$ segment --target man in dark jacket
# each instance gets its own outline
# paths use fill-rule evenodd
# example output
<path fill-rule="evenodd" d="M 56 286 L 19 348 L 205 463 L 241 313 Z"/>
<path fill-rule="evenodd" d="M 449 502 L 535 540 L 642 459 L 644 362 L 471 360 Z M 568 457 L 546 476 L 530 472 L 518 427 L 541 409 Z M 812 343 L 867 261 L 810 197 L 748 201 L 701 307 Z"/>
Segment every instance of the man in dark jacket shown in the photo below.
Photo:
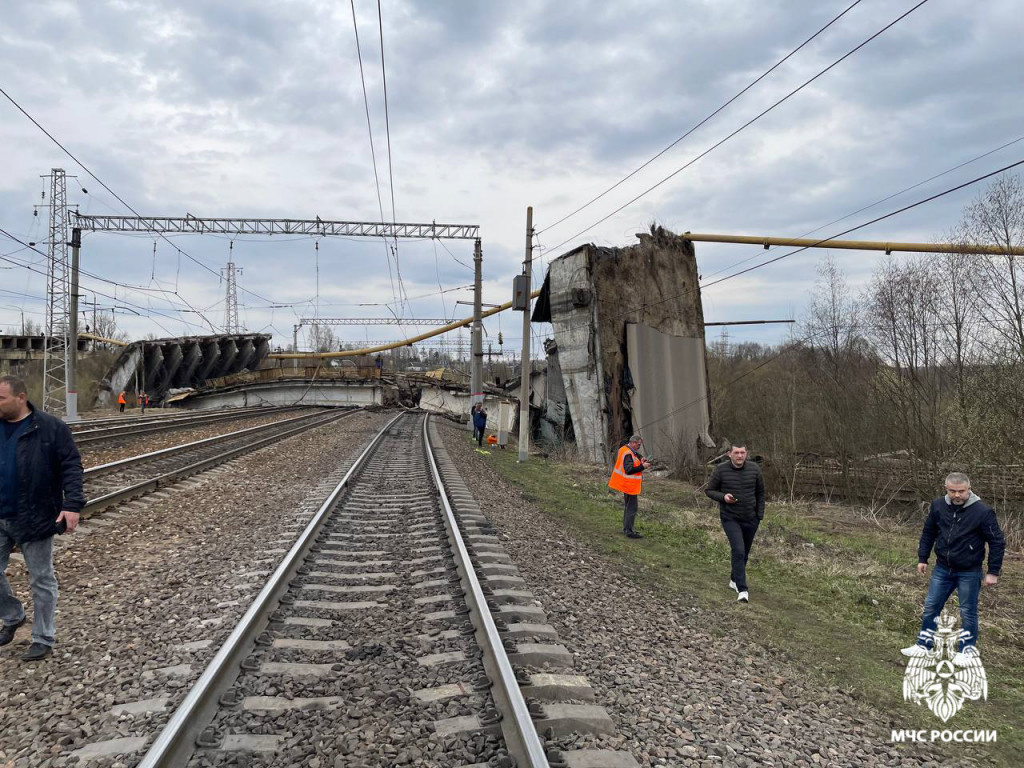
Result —
<path fill-rule="evenodd" d="M 764 482 L 760 467 L 754 461 L 747 461 L 747 447 L 741 443 L 730 445 L 729 460 L 716 466 L 705 490 L 706 495 L 719 503 L 721 524 L 731 546 L 731 578 L 728 586 L 738 593 L 737 600 L 743 602 L 750 601 L 745 569 L 757 529 L 764 516 L 765 504 Z"/>
<path fill-rule="evenodd" d="M 28 401 L 25 382 L 14 376 L 0 376 L 0 622 L 0 646 L 12 643 L 17 629 L 27 620 L 24 606 L 14 595 L 5 573 L 13 547 L 20 547 L 28 570 L 34 610 L 31 646 L 21 659 L 35 662 L 49 655 L 55 642 L 55 611 L 57 587 L 53 563 L 53 535 L 76 529 L 84 503 L 82 462 L 69 428 L 64 422 L 34 408 Z"/>
<path fill-rule="evenodd" d="M 487 413 L 482 403 L 478 403 L 473 414 L 474 434 L 477 439 L 478 445 L 482 447 L 483 441 L 486 435 L 486 431 Z"/>
<path fill-rule="evenodd" d="M 901 651 L 906 656 L 924 656 L 933 645 L 934 633 L 937 628 L 936 620 L 953 591 L 958 591 L 963 634 L 958 652 L 952 660 L 955 665 L 965 665 L 978 655 L 978 599 L 981 586 L 993 586 L 997 583 L 1005 549 L 1005 541 L 993 510 L 971 491 L 969 477 L 963 473 L 950 473 L 945 480 L 946 496 L 933 500 L 920 537 L 918 573 L 925 575 L 929 558 L 934 546 L 936 561 L 925 602 L 921 628 L 916 644 Z M 982 571 L 986 542 L 988 546 L 988 571 L 983 578 Z"/>

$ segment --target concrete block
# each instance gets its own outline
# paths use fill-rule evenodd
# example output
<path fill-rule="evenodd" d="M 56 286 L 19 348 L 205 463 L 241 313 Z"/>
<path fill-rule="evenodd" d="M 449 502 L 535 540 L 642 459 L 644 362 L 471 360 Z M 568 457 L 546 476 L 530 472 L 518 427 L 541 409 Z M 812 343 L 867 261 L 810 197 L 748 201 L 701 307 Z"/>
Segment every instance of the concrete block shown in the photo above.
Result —
<path fill-rule="evenodd" d="M 297 607 L 315 608 L 323 610 L 336 611 L 365 610 L 371 609 L 386 608 L 388 604 L 369 601 L 359 602 L 336 602 L 309 600 L 296 600 L 293 605 Z"/>
<path fill-rule="evenodd" d="M 116 717 L 124 715 L 135 716 L 133 715 L 146 714 L 164 711 L 167 707 L 170 700 L 170 696 L 162 696 L 133 702 L 129 702 L 113 706 L 108 714 Z"/>
<path fill-rule="evenodd" d="M 572 668 L 574 663 L 573 654 L 562 645 L 556 644 L 518 643 L 516 653 L 509 654 L 509 658 L 512 663 L 523 666 L 542 667 L 546 665 L 554 668 L 565 669 Z"/>
<path fill-rule="evenodd" d="M 220 751 L 241 752 L 276 752 L 285 737 L 276 735 L 229 734 L 224 738 Z"/>
<path fill-rule="evenodd" d="M 555 738 L 560 738 L 575 733 L 597 735 L 612 735 L 616 732 L 614 724 L 603 707 L 590 704 L 575 704 L 552 703 L 544 705 L 544 718 L 535 721 L 538 732 L 543 733 L 550 728 Z"/>
<path fill-rule="evenodd" d="M 520 638 L 533 637 L 544 639 L 557 640 L 559 636 L 557 632 L 551 625 L 535 623 L 511 623 L 507 625 L 507 630 L 504 634 L 513 638 Z"/>
<path fill-rule="evenodd" d="M 575 750 L 561 753 L 565 764 L 569 768 L 641 768 L 631 753 L 622 751 L 602 750 Z"/>
<path fill-rule="evenodd" d="M 287 663 L 273 662 L 263 662 L 260 668 L 260 673 L 267 675 L 280 675 L 297 678 L 306 677 L 326 678 L 334 674 L 332 668 L 334 664 Z"/>
<path fill-rule="evenodd" d="M 349 643 L 343 640 L 316 640 L 284 638 L 278 638 L 273 641 L 273 648 L 315 651 L 342 651 L 349 650 L 351 647 Z"/>
<path fill-rule="evenodd" d="M 295 698 L 290 699 L 283 697 L 254 696 L 244 698 L 242 702 L 242 708 L 248 711 L 271 712 L 281 712 L 299 710 L 322 710 L 331 709 L 341 704 L 345 698 L 336 696 L 331 697 Z"/>
<path fill-rule="evenodd" d="M 143 751 L 148 741 L 148 736 L 140 737 L 125 737 L 92 743 L 72 752 L 71 756 L 84 760 L 98 759 L 120 754 L 131 754 Z"/>
<path fill-rule="evenodd" d="M 438 666 L 444 664 L 461 662 L 466 660 L 466 654 L 462 651 L 452 651 L 442 653 L 432 654 L 418 658 L 417 660 L 420 665 L 426 667 Z"/>
<path fill-rule="evenodd" d="M 508 604 L 506 605 L 499 605 L 498 616 L 507 623 L 516 621 L 536 623 L 546 623 L 546 615 L 542 608 L 531 605 L 522 605 Z"/>
<path fill-rule="evenodd" d="M 534 599 L 533 593 L 525 590 L 507 589 L 494 589 L 489 598 L 499 604 L 516 604 L 525 605 L 531 603 Z"/>
<path fill-rule="evenodd" d="M 596 696 L 586 677 L 578 675 L 539 673 L 530 674 L 530 684 L 521 688 L 524 697 L 555 702 L 569 700 L 593 701 Z"/>

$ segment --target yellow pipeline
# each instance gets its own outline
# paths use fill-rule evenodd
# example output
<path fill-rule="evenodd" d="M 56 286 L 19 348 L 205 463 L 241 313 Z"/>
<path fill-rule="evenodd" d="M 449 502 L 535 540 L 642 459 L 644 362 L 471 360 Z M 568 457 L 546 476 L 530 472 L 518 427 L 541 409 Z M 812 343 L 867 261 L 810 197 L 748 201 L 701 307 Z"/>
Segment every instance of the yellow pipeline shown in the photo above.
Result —
<path fill-rule="evenodd" d="M 711 234 L 698 234 L 687 232 L 680 236 L 692 241 L 760 245 L 767 249 L 770 246 L 814 247 L 839 249 L 884 251 L 889 254 L 894 251 L 903 252 L 959 253 L 966 254 L 997 255 L 1024 255 L 1024 247 L 1006 247 L 990 245 L 935 243 L 885 242 L 803 238 L 789 238 Z"/>
<path fill-rule="evenodd" d="M 411 345 L 456 329 L 469 326 L 473 323 L 473 318 L 469 317 L 463 320 L 454 322 L 447 325 L 419 335 L 385 345 L 361 349 L 323 353 L 273 353 L 267 356 L 271 359 L 317 359 L 350 357 L 380 352 Z M 511 308 L 512 302 L 510 301 L 481 313 L 481 317 L 486 318 Z M 538 289 L 530 294 L 531 299 L 536 298 L 541 294 Z"/>
<path fill-rule="evenodd" d="M 84 339 L 121 346 L 130 346 L 129 342 L 101 337 L 91 333 L 78 333 L 79 338 Z"/>

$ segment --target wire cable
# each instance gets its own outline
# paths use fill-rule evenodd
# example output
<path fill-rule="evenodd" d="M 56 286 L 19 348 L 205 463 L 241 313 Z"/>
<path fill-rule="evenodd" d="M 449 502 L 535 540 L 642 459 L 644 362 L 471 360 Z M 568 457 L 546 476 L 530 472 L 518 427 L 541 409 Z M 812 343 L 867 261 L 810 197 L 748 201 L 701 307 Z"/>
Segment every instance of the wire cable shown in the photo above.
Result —
<path fill-rule="evenodd" d="M 656 183 L 592 224 L 552 248 L 556 250 L 599 225 L 661 186 L 705 157 L 785 102 L 887 31 L 930 0 L 920 0 L 918 3 L 881 29 L 873 34 L 826 67 L 723 138 Z"/>
<path fill-rule="evenodd" d="M 682 135 L 637 168 L 590 200 L 551 224 L 536 233 L 540 234 L 553 228 L 582 211 L 636 175 L 681 142 L 716 116 L 760 82 L 839 20 L 863 0 L 855 1 L 767 70 L 721 105 L 689 129 Z"/>
<path fill-rule="evenodd" d="M 359 39 L 357 21 L 354 0 L 350 0 L 358 62 L 359 67 L 370 146 L 373 171 L 380 215 L 382 225 L 386 223 L 383 207 L 378 170 L 376 162 L 371 120 L 369 110 L 364 70 Z M 395 289 L 394 278 L 391 268 L 391 255 L 386 238 L 382 238 L 384 243 L 393 298 L 397 304 L 398 299 Z"/>

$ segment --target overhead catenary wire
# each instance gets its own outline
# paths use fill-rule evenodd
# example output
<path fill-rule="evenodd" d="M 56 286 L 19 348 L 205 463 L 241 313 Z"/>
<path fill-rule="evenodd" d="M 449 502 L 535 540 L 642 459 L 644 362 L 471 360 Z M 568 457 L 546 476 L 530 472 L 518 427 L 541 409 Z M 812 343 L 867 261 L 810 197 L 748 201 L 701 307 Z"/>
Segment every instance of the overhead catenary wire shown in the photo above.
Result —
<path fill-rule="evenodd" d="M 135 215 L 141 217 L 138 211 L 115 192 L 86 165 L 43 126 L 4 89 L 0 86 L 0 93 L 20 112 L 62 151 L 114 198 Z M 178 248 L 179 253 L 184 255 L 193 262 L 210 273 L 219 277 L 219 273 L 184 250 Z M 274 303 L 272 300 L 243 288 L 244 292 L 268 303 Z M 201 318 L 212 328 L 216 328 L 207 318 Z M 188 305 L 187 300 L 176 292 L 177 297 Z M 161 238 L 170 243 L 169 239 L 162 233 L 158 233 Z M 189 305 L 192 311 L 197 310 Z"/>
<path fill-rule="evenodd" d="M 366 85 L 354 0 L 350 0 L 357 56 L 361 82 L 369 140 L 373 172 L 381 223 L 385 225 L 386 221 L 384 212 L 372 132 L 372 126 L 369 109 L 368 96 Z M 382 238 L 385 250 L 393 298 L 398 304 L 398 295 L 395 290 L 394 276 L 391 267 L 391 252 L 386 238 Z"/>
<path fill-rule="evenodd" d="M 377 5 L 381 55 L 381 65 L 383 90 L 388 161 L 389 183 L 392 213 L 392 222 L 395 226 L 397 219 L 395 199 L 395 190 L 393 168 L 393 159 L 390 134 L 389 101 L 388 96 L 382 20 L 381 0 L 378 0 Z M 396 236 L 393 240 L 393 250 L 399 281 L 399 287 L 403 294 L 407 305 L 409 300 L 401 277 L 400 264 L 398 252 L 398 240 Z"/>
<path fill-rule="evenodd" d="M 538 230 L 536 234 L 541 234 L 555 227 L 574 216 L 598 201 L 646 168 L 715 117 L 729 106 L 759 83 L 858 5 L 863 0 L 856 0 L 774 64 L 768 69 L 717 108 L 648 160 L 593 198 L 548 226 Z"/>
<path fill-rule="evenodd" d="M 685 164 L 601 218 L 553 247 L 556 250 L 601 224 L 661 186 L 711 153 L 798 93 L 890 29 L 930 0 L 920 0 L 914 6 L 837 59 L 739 127 L 694 157 Z"/>

